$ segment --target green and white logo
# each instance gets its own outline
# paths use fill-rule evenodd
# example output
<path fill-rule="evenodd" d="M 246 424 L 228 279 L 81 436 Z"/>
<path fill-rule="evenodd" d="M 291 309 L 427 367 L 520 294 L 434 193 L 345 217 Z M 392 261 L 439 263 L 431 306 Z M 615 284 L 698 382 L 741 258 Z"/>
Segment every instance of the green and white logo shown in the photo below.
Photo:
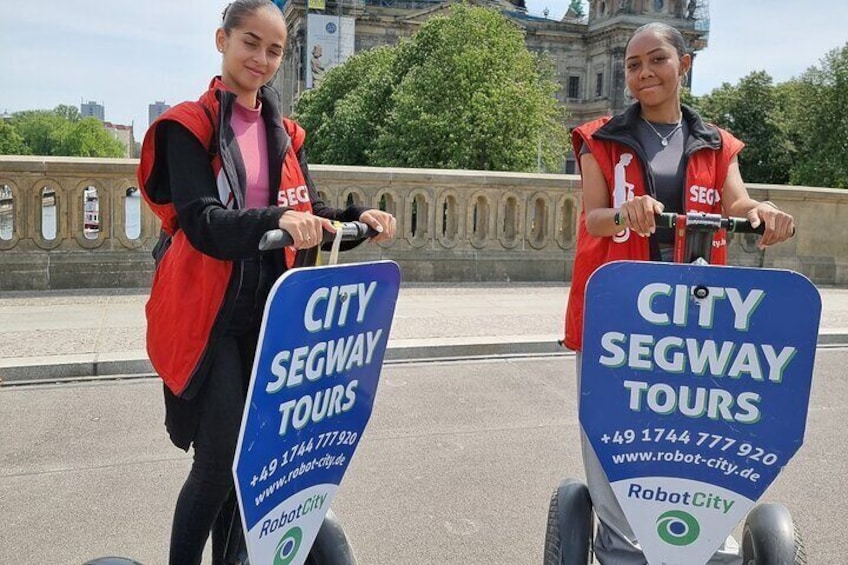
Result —
<path fill-rule="evenodd" d="M 278 544 L 274 554 L 274 561 L 273 565 L 289 565 L 297 554 L 299 548 L 302 540 L 302 531 L 300 527 L 295 526 L 288 530 L 283 536 Z"/>
<path fill-rule="evenodd" d="M 671 545 L 680 546 L 686 546 L 691 544 L 699 538 L 700 530 L 700 526 L 695 517 L 688 513 L 681 510 L 671 510 L 660 515 L 656 522 L 658 535 L 665 542 Z"/>

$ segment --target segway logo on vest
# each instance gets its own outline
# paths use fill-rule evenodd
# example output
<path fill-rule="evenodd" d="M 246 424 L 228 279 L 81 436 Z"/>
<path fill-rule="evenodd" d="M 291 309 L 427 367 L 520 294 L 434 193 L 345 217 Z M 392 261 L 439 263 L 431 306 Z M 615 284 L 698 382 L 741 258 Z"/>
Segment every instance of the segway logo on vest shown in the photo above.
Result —
<path fill-rule="evenodd" d="M 309 202 L 309 197 L 307 187 L 303 185 L 293 188 L 281 189 L 278 192 L 277 205 L 291 207 L 302 203 L 304 204 Z"/>
<path fill-rule="evenodd" d="M 274 532 L 280 528 L 316 510 L 320 510 L 323 506 L 327 497 L 327 493 L 322 494 L 317 494 L 300 503 L 297 507 L 288 511 L 284 508 L 280 515 L 276 518 L 265 520 L 262 525 L 259 537 L 259 539 Z"/>
<path fill-rule="evenodd" d="M 721 195 L 719 191 L 715 189 L 696 185 L 692 185 L 689 190 L 691 202 L 712 205 L 718 204 L 721 200 Z"/>
<path fill-rule="evenodd" d="M 702 492 L 679 492 L 666 490 L 659 486 L 655 488 L 646 488 L 637 483 L 630 483 L 627 495 L 630 498 L 634 498 L 644 500 L 704 508 L 711 510 L 717 510 L 725 514 L 729 512 L 736 501 L 725 499 L 718 495 Z"/>

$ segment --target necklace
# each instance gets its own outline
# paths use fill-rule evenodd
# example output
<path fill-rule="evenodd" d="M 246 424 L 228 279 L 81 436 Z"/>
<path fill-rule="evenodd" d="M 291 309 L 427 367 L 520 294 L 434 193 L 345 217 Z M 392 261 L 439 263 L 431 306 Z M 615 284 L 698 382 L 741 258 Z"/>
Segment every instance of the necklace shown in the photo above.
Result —
<path fill-rule="evenodd" d="M 647 120 L 643 116 L 642 119 L 650 128 L 661 140 L 661 145 L 664 147 L 668 145 L 668 140 L 677 130 L 681 128 L 682 124 L 682 116 L 681 116 L 674 128 L 666 135 L 664 136 Z"/>

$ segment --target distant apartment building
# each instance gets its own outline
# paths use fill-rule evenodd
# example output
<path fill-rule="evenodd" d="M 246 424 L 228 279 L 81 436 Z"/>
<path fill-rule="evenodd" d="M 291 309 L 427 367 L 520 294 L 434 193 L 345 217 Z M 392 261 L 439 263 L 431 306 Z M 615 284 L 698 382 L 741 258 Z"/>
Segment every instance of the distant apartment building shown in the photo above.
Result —
<path fill-rule="evenodd" d="M 105 121 L 105 111 L 103 105 L 93 101 L 88 101 L 90 102 L 80 104 L 80 113 L 83 118 L 90 117 L 94 117 L 103 122 Z"/>
<path fill-rule="evenodd" d="M 148 125 L 153 123 L 158 117 L 171 107 L 163 101 L 156 101 L 156 102 L 148 106 L 148 117 L 149 115 Z"/>
<path fill-rule="evenodd" d="M 133 132 L 133 125 L 128 125 L 114 124 L 110 122 L 104 122 L 104 126 L 107 131 L 124 146 L 125 149 L 124 158 L 130 158 L 134 157 L 133 153 L 135 142 Z"/>

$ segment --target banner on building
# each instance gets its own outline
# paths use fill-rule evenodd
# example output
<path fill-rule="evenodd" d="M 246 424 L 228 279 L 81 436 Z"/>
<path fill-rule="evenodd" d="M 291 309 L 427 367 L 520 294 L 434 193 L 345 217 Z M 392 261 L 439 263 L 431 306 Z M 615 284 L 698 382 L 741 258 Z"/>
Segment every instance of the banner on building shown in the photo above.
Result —
<path fill-rule="evenodd" d="M 307 43 L 306 88 L 313 88 L 319 86 L 327 71 L 335 66 L 344 62 L 354 54 L 355 19 L 351 17 L 309 13 L 307 17 Z"/>

